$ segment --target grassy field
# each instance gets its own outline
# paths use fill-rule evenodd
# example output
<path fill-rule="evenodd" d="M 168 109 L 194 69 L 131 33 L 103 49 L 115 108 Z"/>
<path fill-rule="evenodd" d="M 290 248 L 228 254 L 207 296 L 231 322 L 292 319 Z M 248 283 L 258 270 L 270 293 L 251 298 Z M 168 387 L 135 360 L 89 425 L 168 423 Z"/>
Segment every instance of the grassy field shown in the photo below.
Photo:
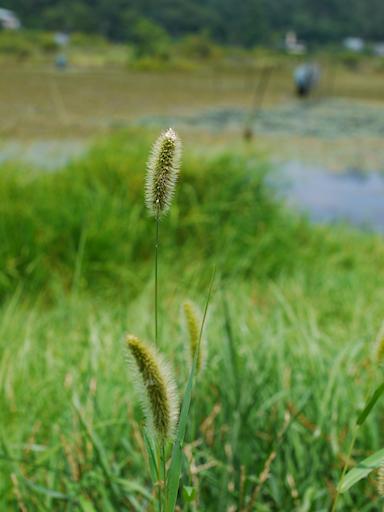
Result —
<path fill-rule="evenodd" d="M 265 52 L 221 58 L 206 62 L 192 62 L 189 68 L 170 67 L 147 69 L 128 65 L 123 58 L 127 49 L 108 47 L 99 52 L 74 52 L 70 57 L 70 67 L 64 72 L 54 68 L 54 53 L 39 60 L 31 58 L 19 61 L 0 53 L 0 60 L 3 71 L 0 75 L 0 160 L 19 160 L 43 169 L 54 168 L 86 151 L 95 138 L 136 124 L 163 127 L 174 124 L 190 142 L 206 147 L 209 140 L 216 146 L 236 146 L 236 150 L 244 150 L 243 135 L 246 124 L 252 122 L 255 136 L 250 145 L 268 153 L 274 161 L 299 160 L 337 170 L 356 167 L 363 170 L 381 170 L 384 160 L 382 134 L 383 76 L 382 62 L 361 58 L 354 68 L 324 55 L 314 57 L 321 65 L 322 77 L 319 89 L 308 102 L 295 99 L 292 81 L 293 70 L 299 59 L 287 56 L 269 55 Z M 273 67 L 266 82 L 266 68 Z M 264 95 L 263 83 L 267 83 Z"/>
<path fill-rule="evenodd" d="M 196 499 L 191 505 L 178 498 L 182 511 L 329 511 L 343 463 L 351 466 L 382 446 L 382 406 L 378 404 L 360 431 L 351 460 L 346 455 L 352 427 L 366 398 L 382 380 L 382 365 L 374 356 L 374 341 L 383 319 L 382 304 L 384 243 L 381 237 L 353 231 L 346 227 L 315 227 L 280 206 L 264 182 L 269 166 L 254 150 L 206 151 L 193 147 L 185 140 L 185 155 L 179 187 L 170 215 L 161 224 L 160 279 L 160 345 L 175 367 L 179 389 L 184 389 L 188 372 L 184 355 L 185 335 L 181 326 L 181 304 L 187 297 L 203 307 L 213 266 L 217 271 L 205 336 L 208 349 L 207 365 L 195 388 L 187 437 L 182 484 L 196 487 Z M 2 301 L 0 313 L 0 510 L 58 510 L 75 511 L 150 510 L 151 487 L 141 428 L 143 419 L 120 347 L 125 332 L 132 332 L 147 340 L 153 340 L 153 224 L 143 206 L 144 167 L 153 136 L 143 131 L 123 131 L 99 143 L 84 159 L 52 175 L 4 165 L 0 177 L 0 294 Z M 381 504 L 373 475 L 341 498 L 339 511 L 379 511 Z"/>
<path fill-rule="evenodd" d="M 54 69 L 53 56 L 51 60 L 18 62 L 13 59 L 1 62 L 2 70 L 0 77 L 0 137 L 13 138 L 35 138 L 88 137 L 130 124 L 145 116 L 196 114 L 207 109 L 234 107 L 251 110 L 261 102 L 267 106 L 286 103 L 294 100 L 292 73 L 300 58 L 269 59 L 265 57 L 249 56 L 245 60 L 213 61 L 188 69 L 141 70 L 122 65 L 108 63 L 98 66 L 75 59 L 66 72 Z M 383 100 L 383 65 L 363 63 L 355 70 L 323 57 L 313 58 L 320 62 L 322 73 L 321 86 L 315 98 L 338 97 L 375 102 Z M 261 93 L 263 80 L 267 83 L 265 95 Z M 267 79 L 265 70 L 269 67 L 273 68 Z M 29 84 L 27 94 L 25 84 Z"/>

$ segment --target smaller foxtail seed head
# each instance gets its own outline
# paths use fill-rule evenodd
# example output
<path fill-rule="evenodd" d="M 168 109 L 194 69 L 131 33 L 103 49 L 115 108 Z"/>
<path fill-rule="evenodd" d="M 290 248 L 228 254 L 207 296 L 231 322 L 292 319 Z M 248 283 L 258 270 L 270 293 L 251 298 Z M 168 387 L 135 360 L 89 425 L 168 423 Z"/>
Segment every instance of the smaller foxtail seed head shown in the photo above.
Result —
<path fill-rule="evenodd" d="M 191 365 L 197 351 L 196 368 L 197 372 L 201 371 L 204 366 L 204 346 L 203 341 L 200 341 L 201 316 L 196 307 L 192 302 L 188 301 L 183 304 L 183 309 L 184 313 L 189 345 L 188 346 L 188 358 Z"/>
<path fill-rule="evenodd" d="M 153 146 L 152 151 L 147 164 L 147 171 L 145 189 L 145 203 L 151 215 L 156 217 L 164 215 L 170 207 L 176 184 L 179 172 L 181 153 L 181 142 L 176 133 L 172 128 L 170 128 L 161 134 Z"/>
<path fill-rule="evenodd" d="M 135 385 L 140 395 L 148 429 L 154 432 L 160 439 L 165 440 L 173 436 L 178 419 L 178 411 L 179 407 L 175 382 L 173 378 L 169 367 L 162 359 L 155 349 L 144 343 L 135 336 L 129 334 L 126 339 L 126 346 L 128 354 L 128 359 L 133 375 Z"/>

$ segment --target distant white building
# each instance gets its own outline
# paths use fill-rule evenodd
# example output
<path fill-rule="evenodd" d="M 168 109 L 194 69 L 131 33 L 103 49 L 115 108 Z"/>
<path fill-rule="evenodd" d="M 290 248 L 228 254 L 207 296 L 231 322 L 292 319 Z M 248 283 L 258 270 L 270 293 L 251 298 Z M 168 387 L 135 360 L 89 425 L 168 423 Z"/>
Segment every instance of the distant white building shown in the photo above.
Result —
<path fill-rule="evenodd" d="M 305 44 L 299 41 L 295 32 L 293 31 L 288 31 L 285 37 L 285 48 L 288 53 L 299 55 L 303 54 L 306 52 L 306 48 Z"/>
<path fill-rule="evenodd" d="M 343 44 L 344 48 L 350 51 L 357 52 L 362 52 L 364 49 L 365 44 L 363 39 L 358 37 L 348 37 L 344 39 Z"/>
<path fill-rule="evenodd" d="M 20 21 L 14 13 L 13 11 L 7 9 L 1 8 L 0 9 L 0 28 L 5 29 L 11 30 L 15 30 L 20 29 L 21 25 Z"/>
<path fill-rule="evenodd" d="M 374 55 L 381 57 L 384 57 L 384 42 L 378 42 L 373 44 L 373 51 Z"/>
<path fill-rule="evenodd" d="M 67 33 L 63 32 L 56 32 L 54 35 L 54 40 L 57 45 L 61 47 L 64 47 L 68 45 L 70 40 L 70 36 Z"/>

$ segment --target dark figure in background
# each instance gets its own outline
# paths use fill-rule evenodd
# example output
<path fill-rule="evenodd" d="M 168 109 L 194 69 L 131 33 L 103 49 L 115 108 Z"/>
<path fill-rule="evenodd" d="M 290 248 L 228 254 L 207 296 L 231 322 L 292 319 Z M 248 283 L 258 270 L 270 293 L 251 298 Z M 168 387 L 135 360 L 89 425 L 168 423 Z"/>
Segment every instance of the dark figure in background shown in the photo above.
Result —
<path fill-rule="evenodd" d="M 296 89 L 296 94 L 300 97 L 305 97 L 309 95 L 311 91 L 315 88 L 319 80 L 320 72 L 318 66 L 313 64 L 302 64 L 295 69 L 294 74 L 294 81 Z"/>

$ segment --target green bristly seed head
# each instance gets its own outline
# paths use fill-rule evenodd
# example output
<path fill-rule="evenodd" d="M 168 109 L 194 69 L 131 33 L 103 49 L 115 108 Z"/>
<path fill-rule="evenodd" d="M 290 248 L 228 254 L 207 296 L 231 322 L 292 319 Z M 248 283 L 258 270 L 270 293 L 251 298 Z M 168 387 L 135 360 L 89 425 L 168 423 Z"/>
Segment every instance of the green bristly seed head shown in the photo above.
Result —
<path fill-rule="evenodd" d="M 141 396 L 144 411 L 147 421 L 147 427 L 155 433 L 160 438 L 164 440 L 172 437 L 178 420 L 178 402 L 175 384 L 169 369 L 155 349 L 150 347 L 134 336 L 128 335 L 126 339 L 126 345 L 128 350 L 130 363 L 135 375 L 135 379 L 134 383 L 139 391 Z"/>
<path fill-rule="evenodd" d="M 176 184 L 179 172 L 180 159 L 181 155 L 181 143 L 177 135 L 172 128 L 162 133 L 153 146 L 152 152 L 147 164 L 147 171 L 145 191 L 145 203 L 151 214 L 156 217 L 164 215 L 170 207 Z"/>
<path fill-rule="evenodd" d="M 197 349 L 198 351 L 196 363 L 196 368 L 197 372 L 201 370 L 203 366 L 203 347 L 201 342 L 199 347 L 200 328 L 201 322 L 195 306 L 190 302 L 184 302 L 183 307 L 188 334 L 189 342 L 189 357 L 191 365 L 194 359 Z"/>

